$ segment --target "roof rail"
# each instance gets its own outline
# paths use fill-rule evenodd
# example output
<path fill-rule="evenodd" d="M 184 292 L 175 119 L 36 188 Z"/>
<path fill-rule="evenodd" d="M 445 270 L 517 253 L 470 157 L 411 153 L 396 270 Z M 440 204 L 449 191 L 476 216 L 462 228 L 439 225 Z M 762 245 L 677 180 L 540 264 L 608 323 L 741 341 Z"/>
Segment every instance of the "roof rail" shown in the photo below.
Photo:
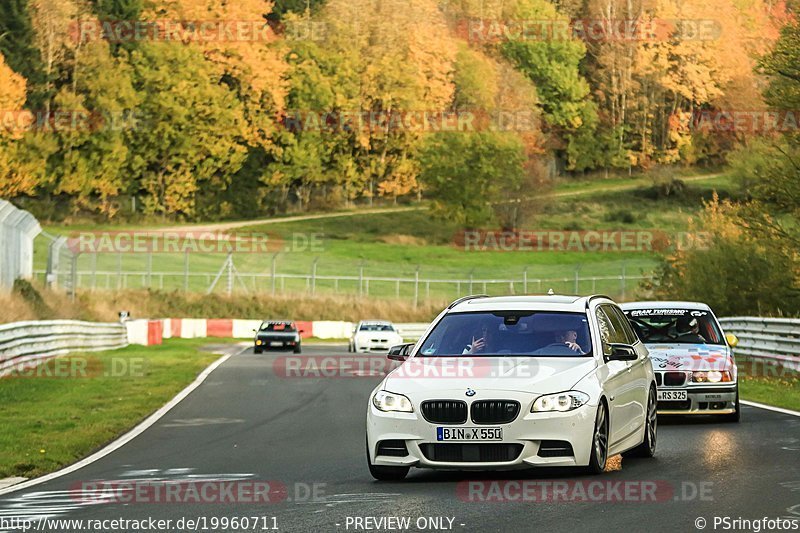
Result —
<path fill-rule="evenodd" d="M 489 296 L 486 294 L 478 294 L 474 295 L 470 295 L 459 298 L 452 302 L 446 309 L 451 309 L 457 305 L 466 301 L 473 300 L 471 299 L 485 298 Z"/>

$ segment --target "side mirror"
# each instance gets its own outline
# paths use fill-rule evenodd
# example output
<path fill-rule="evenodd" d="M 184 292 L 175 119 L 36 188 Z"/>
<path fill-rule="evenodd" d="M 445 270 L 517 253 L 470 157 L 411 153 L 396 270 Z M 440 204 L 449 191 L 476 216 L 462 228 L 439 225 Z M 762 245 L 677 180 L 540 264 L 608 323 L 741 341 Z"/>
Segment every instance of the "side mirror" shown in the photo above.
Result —
<path fill-rule="evenodd" d="M 739 342 L 739 340 L 737 336 L 731 333 L 729 333 L 725 335 L 725 336 L 728 343 L 732 348 L 737 346 Z"/>
<path fill-rule="evenodd" d="M 610 344 L 611 350 L 611 354 L 607 358 L 608 361 L 634 361 L 638 359 L 638 354 L 632 346 L 626 344 L 616 343 Z"/>
<path fill-rule="evenodd" d="M 393 346 L 390 349 L 387 356 L 389 360 L 405 361 L 413 348 L 414 343 L 409 343 Z"/>

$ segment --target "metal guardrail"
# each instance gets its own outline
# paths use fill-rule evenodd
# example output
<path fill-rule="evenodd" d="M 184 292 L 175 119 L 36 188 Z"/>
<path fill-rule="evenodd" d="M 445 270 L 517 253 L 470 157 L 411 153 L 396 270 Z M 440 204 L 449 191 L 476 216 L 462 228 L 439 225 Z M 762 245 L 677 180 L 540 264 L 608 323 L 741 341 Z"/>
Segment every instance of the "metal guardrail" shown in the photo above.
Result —
<path fill-rule="evenodd" d="M 738 337 L 739 343 L 734 350 L 735 354 L 757 359 L 767 359 L 793 370 L 800 370 L 800 319 L 767 318 L 753 317 L 733 317 L 719 319 L 726 333 L 732 333 Z"/>
<path fill-rule="evenodd" d="M 32 365 L 41 360 L 75 351 L 95 351 L 117 349 L 128 345 L 127 330 L 122 323 L 99 323 L 69 320 L 20 322 L 0 325 L 0 376 L 17 366 Z"/>

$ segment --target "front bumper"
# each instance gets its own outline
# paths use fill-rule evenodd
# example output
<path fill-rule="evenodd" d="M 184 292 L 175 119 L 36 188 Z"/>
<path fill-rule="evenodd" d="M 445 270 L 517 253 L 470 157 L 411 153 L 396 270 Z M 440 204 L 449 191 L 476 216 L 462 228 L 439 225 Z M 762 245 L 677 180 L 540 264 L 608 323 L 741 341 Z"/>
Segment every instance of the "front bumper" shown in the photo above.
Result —
<path fill-rule="evenodd" d="M 510 399 L 519 401 L 522 406 L 516 420 L 506 424 L 476 424 L 469 420 L 463 424 L 444 424 L 427 422 L 419 410 L 420 402 L 414 401 L 415 413 L 384 412 L 377 409 L 370 403 L 367 418 L 367 443 L 370 459 L 374 465 L 391 466 L 412 466 L 424 468 L 460 470 L 506 470 L 539 466 L 587 466 L 589 462 L 597 406 L 588 404 L 569 412 L 530 413 L 530 407 L 536 396 L 522 393 L 501 392 L 493 395 L 491 399 Z M 462 427 L 499 427 L 503 429 L 503 441 L 446 442 L 467 447 L 461 461 L 438 460 L 430 445 L 446 444 L 437 441 L 437 427 L 457 428 Z M 383 441 L 403 441 L 408 453 L 402 457 L 378 454 L 379 444 Z M 508 455 L 508 460 L 496 460 L 497 453 L 478 453 L 477 447 L 497 444 L 510 446 L 515 452 Z M 568 443 L 572 449 L 554 456 L 552 450 L 546 451 L 542 446 L 543 441 L 560 441 Z M 478 460 L 478 455 L 489 455 L 494 459 Z M 454 395 L 442 395 L 439 399 L 458 398 Z"/>
<path fill-rule="evenodd" d="M 261 350 L 278 349 L 293 349 L 301 344 L 299 340 L 291 339 L 279 339 L 281 338 L 273 339 L 267 338 L 265 339 L 258 339 L 254 341 L 254 347 Z"/>
<path fill-rule="evenodd" d="M 357 353 L 358 352 L 370 352 L 377 351 L 387 353 L 392 346 L 403 343 L 389 340 L 379 340 L 360 340 L 355 343 Z"/>
<path fill-rule="evenodd" d="M 671 401 L 658 401 L 658 414 L 671 415 L 713 415 L 734 413 L 736 409 L 737 389 L 736 383 L 726 383 L 720 386 L 713 386 L 706 384 L 699 386 L 689 386 L 677 388 L 669 387 L 659 387 L 659 391 L 674 391 L 687 390 L 687 400 Z"/>

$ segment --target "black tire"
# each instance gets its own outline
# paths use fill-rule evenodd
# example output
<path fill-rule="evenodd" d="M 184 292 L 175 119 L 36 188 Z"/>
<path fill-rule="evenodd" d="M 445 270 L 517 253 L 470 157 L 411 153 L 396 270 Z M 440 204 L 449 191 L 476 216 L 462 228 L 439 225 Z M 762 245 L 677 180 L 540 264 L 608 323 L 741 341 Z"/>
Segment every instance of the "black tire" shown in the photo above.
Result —
<path fill-rule="evenodd" d="M 401 481 L 406 477 L 411 467 L 393 466 L 381 466 L 372 464 L 369 455 L 368 445 L 367 443 L 366 456 L 370 473 L 376 480 L 383 481 Z"/>
<path fill-rule="evenodd" d="M 597 411 L 590 454 L 590 461 L 586 471 L 590 474 L 596 475 L 602 473 L 605 469 L 608 457 L 608 448 L 609 426 L 608 410 L 605 403 L 601 401 L 597 409 Z"/>
<path fill-rule="evenodd" d="M 351 342 L 349 342 L 348 345 L 348 353 L 352 353 L 353 351 L 353 346 Z"/>
<path fill-rule="evenodd" d="M 643 442 L 638 446 L 623 453 L 623 457 L 634 457 L 651 458 L 655 456 L 657 439 L 657 397 L 655 388 L 651 387 L 648 397 L 648 404 L 646 413 L 645 428 L 645 436 Z"/>
<path fill-rule="evenodd" d="M 722 419 L 727 422 L 734 423 L 740 422 L 741 418 L 741 408 L 739 396 L 738 383 L 737 384 L 735 402 L 735 412 L 730 414 L 720 415 Z"/>
<path fill-rule="evenodd" d="M 258 347 L 254 347 L 254 353 L 257 354 L 261 354 L 263 350 L 262 348 Z"/>
<path fill-rule="evenodd" d="M 298 354 L 302 353 L 301 352 L 301 344 L 300 346 L 299 344 L 295 346 L 293 350 L 293 353 Z"/>

